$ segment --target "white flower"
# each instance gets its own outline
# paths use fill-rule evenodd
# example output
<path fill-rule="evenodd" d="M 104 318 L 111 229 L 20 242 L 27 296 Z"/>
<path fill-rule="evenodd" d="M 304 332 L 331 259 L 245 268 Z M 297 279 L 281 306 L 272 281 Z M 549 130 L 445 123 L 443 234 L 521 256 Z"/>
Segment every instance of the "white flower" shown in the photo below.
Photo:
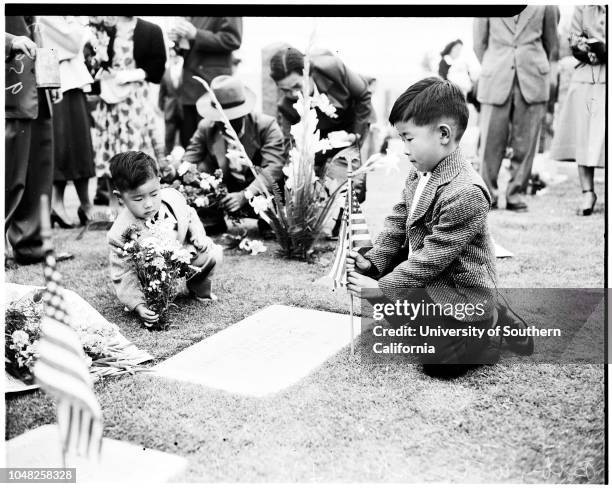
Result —
<path fill-rule="evenodd" d="M 201 173 L 202 177 L 200 183 L 200 188 L 205 191 L 209 191 L 211 188 L 211 184 L 208 179 L 203 176 L 206 174 L 202 174 Z"/>
<path fill-rule="evenodd" d="M 179 166 L 177 170 L 177 174 L 180 176 L 182 176 L 188 171 L 189 171 L 192 166 L 192 163 L 191 163 L 184 161 Z"/>
<path fill-rule="evenodd" d="M 12 333 L 11 337 L 12 339 L 14 344 L 18 346 L 24 346 L 28 344 L 29 342 L 29 336 L 25 331 L 21 330 L 17 330 Z"/>
<path fill-rule="evenodd" d="M 312 97 L 312 106 L 316 107 L 329 117 L 332 118 L 337 118 L 336 109 L 331 103 L 328 98 L 326 94 L 320 93 Z"/>
<path fill-rule="evenodd" d="M 250 200 L 250 204 L 258 215 L 262 214 L 271 207 L 272 200 L 272 196 L 268 197 L 261 195 L 257 195 Z"/>
<path fill-rule="evenodd" d="M 195 206 L 199 207 L 203 207 L 207 206 L 209 200 L 203 197 L 197 197 L 194 202 Z"/>
<path fill-rule="evenodd" d="M 262 241 L 256 240 L 252 240 L 250 243 L 250 247 L 251 255 L 256 255 L 263 252 L 267 251 L 267 247 L 264 245 Z"/>
<path fill-rule="evenodd" d="M 263 252 L 267 251 L 267 246 L 263 245 L 262 241 L 256 240 L 250 240 L 246 238 L 239 243 L 239 248 L 251 252 L 250 255 L 256 255 Z"/>

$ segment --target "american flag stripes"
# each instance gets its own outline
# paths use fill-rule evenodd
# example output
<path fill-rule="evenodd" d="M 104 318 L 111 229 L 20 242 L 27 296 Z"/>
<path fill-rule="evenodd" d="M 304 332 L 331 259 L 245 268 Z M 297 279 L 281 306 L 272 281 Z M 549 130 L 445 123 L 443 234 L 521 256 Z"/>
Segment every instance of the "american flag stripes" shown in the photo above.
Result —
<path fill-rule="evenodd" d="M 346 260 L 349 249 L 357 249 L 357 251 L 366 251 L 374 246 L 367 225 L 365 218 L 358 203 L 354 189 L 352 190 L 352 207 L 349 207 L 349 192 L 346 193 L 346 203 L 344 209 L 338 244 L 336 250 L 332 267 L 329 273 L 325 278 L 333 290 L 340 288 L 346 287 L 347 282 L 346 275 Z M 348 209 L 352 210 L 351 216 L 349 217 Z"/>
<path fill-rule="evenodd" d="M 61 438 L 63 455 L 70 453 L 88 457 L 93 454 L 99 457 L 101 449 L 103 427 L 101 409 L 93 390 L 93 385 L 82 347 L 75 331 L 70 326 L 72 319 L 66 308 L 62 288 L 60 284 L 61 277 L 56 268 L 56 262 L 50 242 L 50 230 L 43 217 L 42 232 L 46 248 L 44 270 L 46 289 L 43 298 L 46 305 L 41 323 L 41 336 L 38 349 L 38 359 L 34 367 L 34 375 L 38 384 L 57 401 L 57 417 Z M 42 214 L 48 213 L 46 202 L 42 206 Z"/>

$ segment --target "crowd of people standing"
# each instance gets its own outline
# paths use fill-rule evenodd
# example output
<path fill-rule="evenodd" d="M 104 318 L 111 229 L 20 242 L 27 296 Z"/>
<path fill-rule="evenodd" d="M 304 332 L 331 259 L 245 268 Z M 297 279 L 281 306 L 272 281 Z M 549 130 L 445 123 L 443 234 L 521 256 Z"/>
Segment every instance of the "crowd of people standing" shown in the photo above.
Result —
<path fill-rule="evenodd" d="M 282 184 L 284 167 L 291 144 L 291 126 L 300 119 L 293 106 L 302 87 L 305 63 L 303 53 L 293 47 L 281 47 L 270 59 L 270 74 L 280 91 L 276 118 L 257 112 L 253 94 L 234 73 L 234 52 L 243 44 L 242 17 L 175 17 L 165 34 L 158 25 L 135 17 L 7 17 L 5 29 L 6 114 L 5 233 L 9 255 L 20 265 L 42 260 L 38 207 L 41 194 L 52 195 L 51 222 L 67 229 L 75 225 L 63 202 L 67 182 L 73 182 L 79 199 L 78 220 L 82 226 L 92 218 L 93 206 L 113 204 L 109 165 L 112 155 L 131 150 L 143 151 L 164 165 L 177 144 L 185 149 L 184 159 L 208 173 L 220 168 L 230 193 L 203 219 L 210 231 L 224 231 L 222 212 L 248 208 L 247 201 L 260 191 L 246 162 L 231 157 L 231 143 L 202 86 L 193 76 L 199 76 L 212 86 L 252 163 L 260 170 L 267 185 Z M 478 79 L 461 60 L 462 40 L 451 41 L 441 52 L 439 76 L 456 84 L 478 112 L 480 132 L 479 153 L 481 174 L 492 197 L 491 207 L 498 207 L 498 177 L 502 161 L 509 154 L 511 178 L 506 190 L 506 209 L 525 212 L 528 206 L 520 196 L 526 192 L 559 56 L 559 9 L 553 6 L 529 6 L 513 18 L 477 18 L 474 22 L 474 51 L 483 68 Z M 583 199 L 578 213 L 589 216 L 595 207 L 594 169 L 605 167 L 606 7 L 581 5 L 574 10 L 569 41 L 576 64 L 563 110 L 555 123 L 552 158 L 577 162 Z M 310 53 L 310 84 L 322 137 L 333 137 L 337 148 L 316 158 L 318 177 L 325 170 L 333 179 L 347 170 L 342 158 L 354 158 L 376 118 L 371 103 L 371 82 L 353 67 L 347 67 L 339 57 L 325 49 Z M 54 49 L 60 81 L 55 86 L 39 84 L 36 59 L 45 47 Z M 149 93 L 151 84 L 159 84 L 159 107 L 165 123 L 165 135 Z M 365 178 L 356 184 L 359 201 L 365 200 Z M 98 186 L 93 202 L 89 193 L 89 182 L 95 175 Z"/>

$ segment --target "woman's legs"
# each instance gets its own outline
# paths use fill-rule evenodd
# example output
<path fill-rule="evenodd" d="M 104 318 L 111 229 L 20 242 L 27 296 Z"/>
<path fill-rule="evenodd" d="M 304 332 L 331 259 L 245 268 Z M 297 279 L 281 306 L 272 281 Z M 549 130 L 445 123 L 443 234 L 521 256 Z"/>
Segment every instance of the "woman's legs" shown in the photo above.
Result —
<path fill-rule="evenodd" d="M 66 181 L 56 181 L 53 183 L 52 200 L 52 211 L 56 213 L 64 222 L 69 223 L 70 221 L 68 218 L 64 203 L 64 194 L 66 185 Z"/>
<path fill-rule="evenodd" d="M 89 193 L 89 178 L 82 178 L 74 180 L 74 184 L 76 192 L 80 202 L 80 208 L 84 214 L 88 219 L 91 219 L 91 212 L 93 208 L 90 198 Z"/>
<path fill-rule="evenodd" d="M 578 168 L 579 178 L 582 191 L 582 198 L 579 212 L 583 215 L 589 215 L 591 214 L 597 198 L 594 192 L 594 167 L 590 167 L 579 165 Z"/>

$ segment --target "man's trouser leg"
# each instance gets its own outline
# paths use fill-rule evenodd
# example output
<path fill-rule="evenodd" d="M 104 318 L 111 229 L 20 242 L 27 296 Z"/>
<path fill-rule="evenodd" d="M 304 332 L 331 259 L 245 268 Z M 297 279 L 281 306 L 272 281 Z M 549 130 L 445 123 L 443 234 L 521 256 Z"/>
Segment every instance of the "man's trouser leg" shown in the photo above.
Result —
<path fill-rule="evenodd" d="M 497 181 L 502 161 L 505 154 L 509 135 L 510 113 L 512 97 L 511 94 L 503 105 L 482 104 L 480 116 L 480 158 L 481 162 L 480 169 L 480 173 L 490 192 L 494 203 L 497 203 L 498 195 L 498 185 Z"/>
<path fill-rule="evenodd" d="M 5 119 L 5 234 L 10 224 L 13 216 L 22 198 L 25 189 L 28 166 L 32 125 L 33 121 L 30 119 Z"/>
<path fill-rule="evenodd" d="M 194 134 L 197 128 L 198 124 L 202 118 L 198 113 L 195 105 L 183 105 L 183 119 L 180 126 L 180 138 L 181 144 L 183 148 L 187 149 L 189 142 Z"/>
<path fill-rule="evenodd" d="M 41 109 L 41 113 L 36 120 L 32 121 L 25 187 L 23 194 L 12 216 L 11 221 L 8 227 L 7 238 L 13 249 L 16 260 L 24 263 L 38 261 L 43 258 L 42 243 L 40 232 L 40 197 L 44 194 L 50 197 L 52 188 L 53 174 L 53 159 L 52 122 L 47 110 Z"/>
<path fill-rule="evenodd" d="M 522 95 L 516 79 L 513 88 L 512 132 L 510 145 L 513 150 L 510 169 L 511 178 L 508 184 L 506 193 L 508 202 L 518 201 L 518 193 L 524 193 L 530 177 L 542 125 L 542 121 L 546 108 L 546 103 L 528 104 Z"/>

